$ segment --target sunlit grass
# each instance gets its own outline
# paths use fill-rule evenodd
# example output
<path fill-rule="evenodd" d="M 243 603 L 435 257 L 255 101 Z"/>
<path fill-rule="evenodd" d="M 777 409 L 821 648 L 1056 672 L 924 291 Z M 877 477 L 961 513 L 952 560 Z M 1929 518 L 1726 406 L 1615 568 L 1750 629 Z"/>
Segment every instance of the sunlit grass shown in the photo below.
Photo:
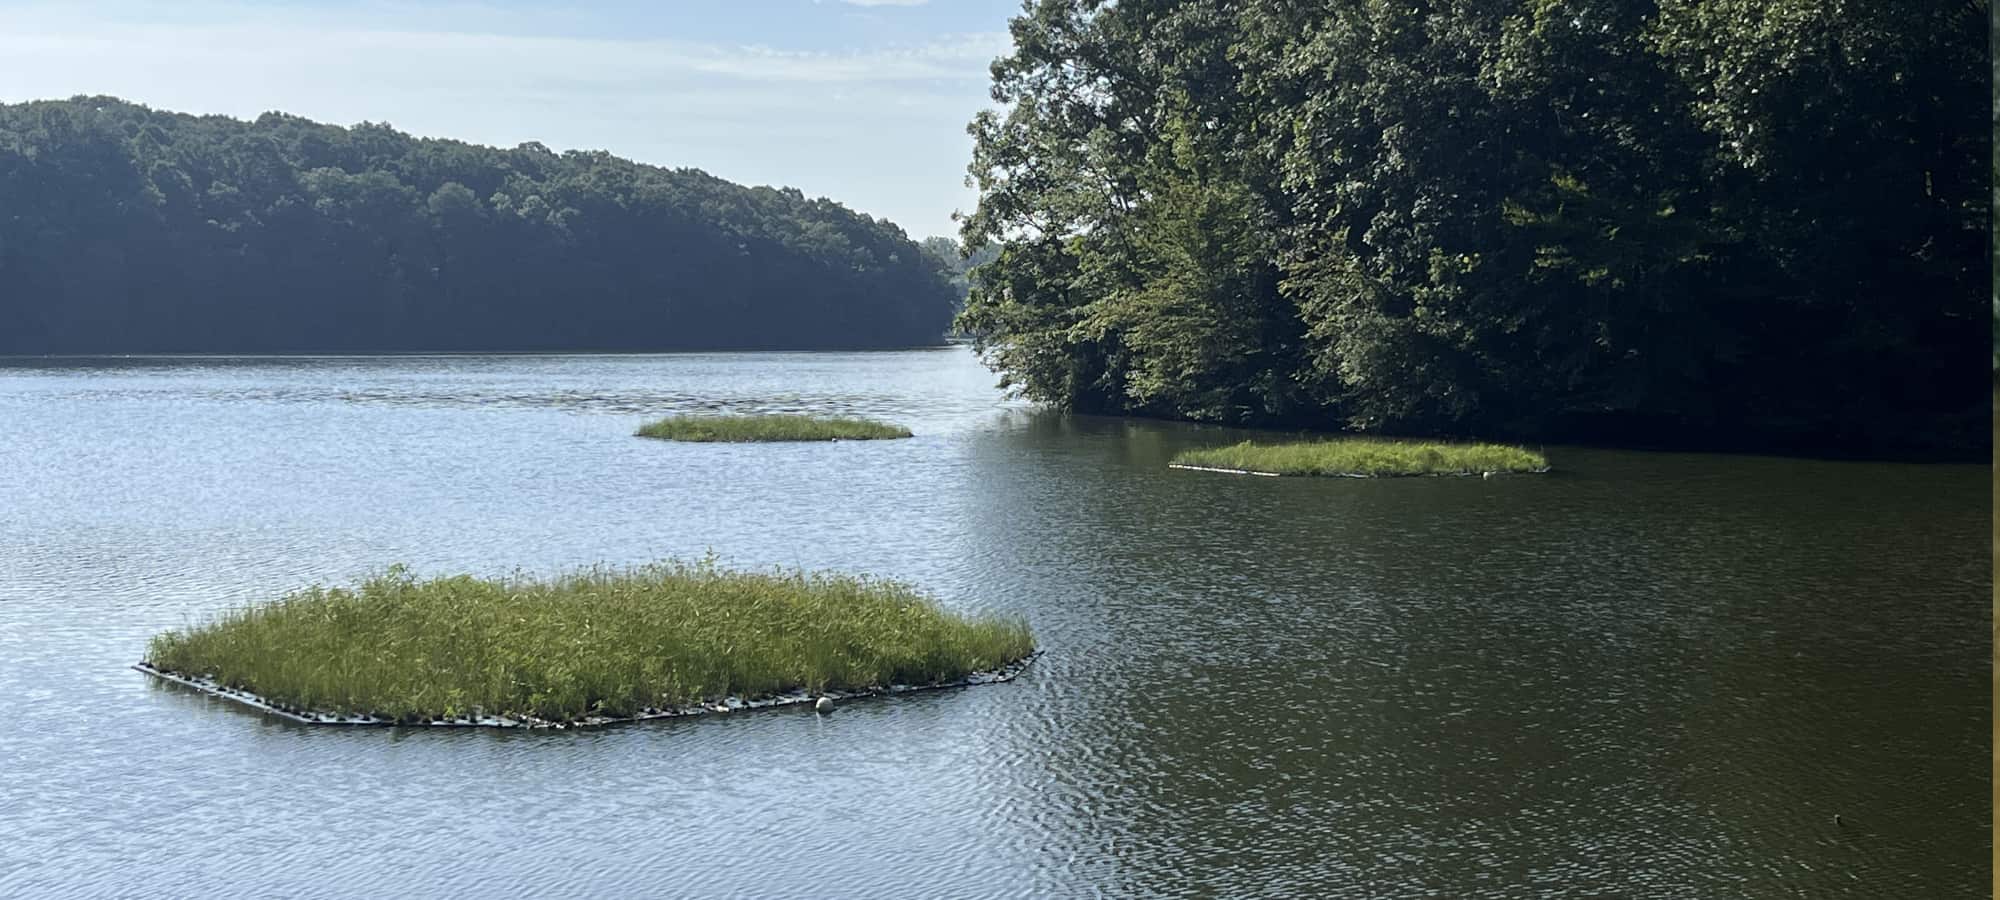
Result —
<path fill-rule="evenodd" d="M 1430 442 L 1407 442 L 1362 438 L 1257 445 L 1247 441 L 1235 445 L 1183 452 L 1174 457 L 1171 464 L 1287 475 L 1320 475 L 1402 476 L 1534 472 L 1546 471 L 1549 466 L 1545 456 L 1522 448 L 1490 444 L 1450 444 Z"/>
<path fill-rule="evenodd" d="M 464 576 L 419 581 L 399 567 L 350 588 L 312 588 L 153 638 L 145 661 L 157 668 L 252 692 L 281 707 L 409 721 L 460 717 L 477 708 L 487 715 L 569 721 L 592 715 L 619 716 L 734 697 L 753 699 L 797 689 L 824 691 L 949 681 L 1016 662 L 1033 651 L 1032 635 L 1021 620 L 962 616 L 900 583 L 825 573 L 740 573 L 703 563 L 589 570 L 554 578 L 482 579 Z"/>
<path fill-rule="evenodd" d="M 689 415 L 670 417 L 646 424 L 637 431 L 639 436 L 691 442 L 745 442 L 867 440 L 908 438 L 912 432 L 900 426 L 862 418 L 813 416 L 790 414 L 745 414 L 741 415 Z"/>

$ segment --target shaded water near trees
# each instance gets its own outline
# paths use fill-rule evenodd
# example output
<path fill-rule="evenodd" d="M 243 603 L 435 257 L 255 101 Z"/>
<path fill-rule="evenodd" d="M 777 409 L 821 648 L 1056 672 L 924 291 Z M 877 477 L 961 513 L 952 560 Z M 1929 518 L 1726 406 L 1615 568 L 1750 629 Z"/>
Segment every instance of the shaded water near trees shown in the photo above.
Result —
<path fill-rule="evenodd" d="M 271 359 L 11 360 L 0 368 L 0 876 L 0 895 L 354 895 L 580 891 L 602 895 L 1007 896 L 1026 894 L 1349 896 L 1974 896 L 1988 886 L 1988 469 L 1548 448 L 1557 472 L 1532 479 L 1256 479 L 1166 470 L 1173 452 L 1245 438 L 1225 429 L 1048 415 L 1005 401 L 962 348 L 910 353 Z M 731 565 L 831 568 L 905 578 L 958 608 L 1025 615 L 1048 653 L 1014 684 L 850 705 L 831 717 L 773 711 L 577 734 L 315 729 L 260 717 L 128 671 L 152 633 L 315 581 L 344 581 L 401 560 L 424 573 L 500 573 L 694 556 L 712 549 Z M 913 440 L 807 445 L 680 445 L 631 437 L 643 419 L 709 409 L 857 414 L 909 424 Z"/>

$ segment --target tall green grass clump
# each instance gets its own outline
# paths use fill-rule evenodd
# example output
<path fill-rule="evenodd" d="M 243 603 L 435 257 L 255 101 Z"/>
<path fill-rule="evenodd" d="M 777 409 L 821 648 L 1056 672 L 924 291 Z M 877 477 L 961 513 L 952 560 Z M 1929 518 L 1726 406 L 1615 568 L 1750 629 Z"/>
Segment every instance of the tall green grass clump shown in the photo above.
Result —
<path fill-rule="evenodd" d="M 1326 476 L 1349 475 L 1388 477 L 1399 476 L 1542 472 L 1550 467 L 1544 455 L 1516 447 L 1488 444 L 1450 444 L 1430 442 L 1406 442 L 1361 438 L 1260 445 L 1246 441 L 1232 446 L 1182 452 L 1173 458 L 1172 464 L 1288 475 Z"/>
<path fill-rule="evenodd" d="M 747 414 L 743 415 L 688 415 L 665 418 L 642 426 L 637 432 L 639 436 L 691 442 L 747 442 L 865 440 L 905 438 L 913 436 L 907 428 L 867 419 L 847 417 L 829 417 L 789 414 Z"/>
<path fill-rule="evenodd" d="M 314 587 L 155 637 L 146 658 L 156 668 L 252 692 L 281 707 L 410 721 L 483 714 L 564 722 L 595 715 L 620 716 L 735 697 L 753 699 L 797 689 L 820 691 L 945 682 L 1019 661 L 1033 651 L 1033 638 L 1022 620 L 958 615 L 901 583 L 826 573 L 740 573 L 703 563 L 661 563 L 634 569 L 594 569 L 549 579 L 453 577 L 419 581 L 400 566 L 348 589 Z"/>

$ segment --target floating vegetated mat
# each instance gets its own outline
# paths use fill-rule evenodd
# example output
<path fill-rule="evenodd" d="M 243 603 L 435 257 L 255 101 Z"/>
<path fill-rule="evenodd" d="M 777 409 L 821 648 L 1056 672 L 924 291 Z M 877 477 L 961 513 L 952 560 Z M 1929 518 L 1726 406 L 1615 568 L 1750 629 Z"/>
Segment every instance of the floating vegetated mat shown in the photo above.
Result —
<path fill-rule="evenodd" d="M 638 436 L 690 442 L 760 442 L 873 440 L 907 438 L 913 434 L 902 426 L 862 418 L 817 416 L 790 414 L 756 414 L 752 415 L 690 415 L 670 417 L 646 424 L 637 431 Z"/>
<path fill-rule="evenodd" d="M 752 700 L 734 696 L 703 704 L 643 709 L 629 716 L 590 715 L 570 722 L 493 715 L 478 709 L 455 718 L 395 719 L 367 714 L 344 714 L 279 706 L 250 691 L 229 688 L 208 678 L 182 676 L 142 662 L 132 666 L 138 671 L 276 716 L 304 724 L 427 727 L 548 728 L 557 729 L 595 727 L 650 720 L 811 704 L 822 696 L 841 702 L 897 694 L 1005 683 L 1019 677 L 1040 654 L 1039 649 L 1017 661 L 990 672 L 976 672 L 958 680 L 929 684 L 895 684 L 877 688 L 817 692 L 794 690 Z"/>
<path fill-rule="evenodd" d="M 1547 472 L 1550 466 L 1544 455 L 1518 447 L 1490 444 L 1452 444 L 1432 442 L 1409 442 L 1358 438 L 1259 445 L 1248 441 L 1230 446 L 1182 452 L 1171 459 L 1171 468 L 1255 475 L 1382 477 L 1439 475 L 1470 475 Z"/>
<path fill-rule="evenodd" d="M 312 588 L 155 637 L 139 670 L 295 720 L 314 723 L 568 727 L 786 705 L 826 695 L 836 699 L 1009 681 L 1025 669 L 1035 653 L 1031 633 L 1020 620 L 961 616 L 897 582 L 823 573 L 741 573 L 703 562 L 587 571 L 550 579 L 415 578 L 400 567 L 349 588 Z"/>

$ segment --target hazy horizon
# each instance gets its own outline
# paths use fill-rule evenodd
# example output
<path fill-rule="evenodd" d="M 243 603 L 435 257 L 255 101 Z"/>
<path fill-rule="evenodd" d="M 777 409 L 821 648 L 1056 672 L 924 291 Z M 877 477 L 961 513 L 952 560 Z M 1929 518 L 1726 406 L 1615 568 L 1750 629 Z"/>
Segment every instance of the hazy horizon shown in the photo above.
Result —
<path fill-rule="evenodd" d="M 913 238 L 956 234 L 953 211 L 971 211 L 976 193 L 963 184 L 972 144 L 963 127 L 988 101 L 988 64 L 1007 49 L 1006 20 L 1019 6 L 1006 0 L 775 0 L 750 6 L 704 0 L 663 10 L 620 0 L 585 11 L 549 10 L 510 0 L 425 6 L 397 2 L 161 3 L 127 0 L 107 3 L 0 3 L 0 102 L 105 94 L 164 110 L 252 118 L 273 109 L 337 125 L 382 121 L 411 134 L 503 146 L 536 140 L 556 150 L 595 149 L 661 166 L 698 168 L 736 182 L 794 187 L 899 225 Z"/>

